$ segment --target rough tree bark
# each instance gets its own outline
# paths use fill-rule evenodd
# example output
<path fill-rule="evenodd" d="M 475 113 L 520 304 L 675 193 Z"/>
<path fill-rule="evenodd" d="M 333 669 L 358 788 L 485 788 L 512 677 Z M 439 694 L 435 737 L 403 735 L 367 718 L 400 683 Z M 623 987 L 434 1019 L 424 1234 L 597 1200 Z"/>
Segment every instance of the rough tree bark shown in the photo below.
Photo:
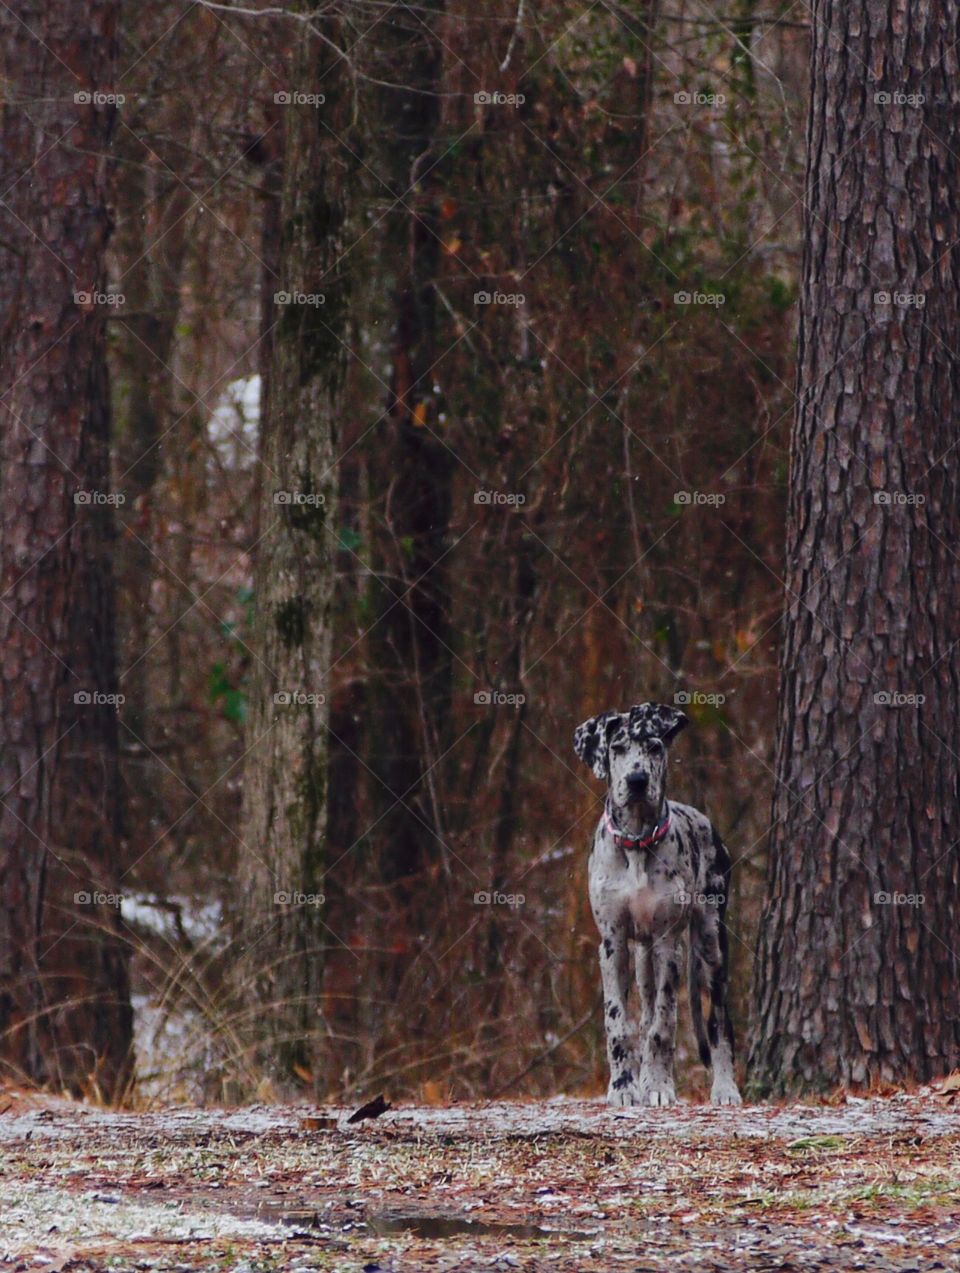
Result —
<path fill-rule="evenodd" d="M 271 289 L 292 299 L 277 302 L 264 379 L 267 390 L 261 421 L 262 488 L 255 579 L 256 624 L 243 801 L 240 934 L 247 951 L 236 975 L 258 986 L 256 1027 L 264 1039 L 264 1060 L 281 1083 L 314 1070 L 324 929 L 320 914 L 326 839 L 327 677 L 330 654 L 330 613 L 335 561 L 336 429 L 345 362 L 344 338 L 348 308 L 347 276 L 343 261 L 344 185 L 349 152 L 340 140 L 351 115 L 350 91 L 344 68 L 329 45 L 305 32 L 295 56 L 289 102 L 282 104 L 285 131 L 277 274 Z M 335 44 L 338 24 L 318 17 Z M 320 106 L 302 99 L 323 94 Z"/>
<path fill-rule="evenodd" d="M 117 203 L 123 211 L 112 243 L 125 303 L 120 313 L 114 363 L 114 427 L 118 470 L 126 498 L 123 521 L 135 532 L 120 537 L 115 567 L 119 596 L 118 628 L 122 669 L 133 671 L 123 679 L 125 748 L 140 755 L 152 740 L 150 712 L 155 693 L 150 683 L 150 660 L 144 657 L 151 644 L 152 590 L 157 571 L 156 559 L 150 549 L 155 537 L 154 490 L 163 470 L 163 434 L 171 408 L 170 393 L 173 379 L 168 368 L 179 314 L 183 266 L 186 252 L 190 191 L 163 170 L 134 132 L 122 127 L 116 143 L 120 165 L 117 180 Z"/>
<path fill-rule="evenodd" d="M 0 677 L 4 691 L 0 720 L 0 1065 L 5 1073 L 71 1090 L 111 1097 L 121 1093 L 131 1068 L 131 1023 L 127 963 L 116 896 L 119 865 L 117 733 L 111 504 L 109 472 L 109 398 L 104 345 L 104 254 L 111 226 L 108 204 L 109 150 L 116 106 L 92 94 L 113 94 L 117 57 L 116 0 L 23 0 L 0 12 L 0 56 L 5 89 L 0 132 L 0 531 Z"/>
<path fill-rule="evenodd" d="M 799 405 L 794 428 L 786 577 L 787 592 L 768 896 L 758 944 L 750 1069 L 755 1093 L 928 1077 L 951 1070 L 960 1060 L 960 961 L 957 954 L 960 815 L 956 756 L 960 750 L 960 594 L 956 545 L 960 536 L 957 447 L 960 260 L 960 82 L 955 14 L 931 0 L 892 6 L 886 0 L 818 0 L 813 9 L 812 93 L 808 129 L 806 248 L 800 309 Z"/>

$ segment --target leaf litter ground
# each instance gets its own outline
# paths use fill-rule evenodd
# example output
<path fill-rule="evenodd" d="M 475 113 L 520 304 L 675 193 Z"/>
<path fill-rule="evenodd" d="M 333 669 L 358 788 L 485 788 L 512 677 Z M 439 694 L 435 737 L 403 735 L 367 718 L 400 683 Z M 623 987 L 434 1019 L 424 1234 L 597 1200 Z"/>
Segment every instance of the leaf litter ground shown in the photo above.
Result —
<path fill-rule="evenodd" d="M 230 1110 L 180 1108 L 150 1113 L 111 1112 L 48 1098 L 0 1093 L 0 1268 L 15 1270 L 342 1270 L 346 1273 L 402 1273 L 482 1269 L 614 1272 L 618 1270 L 897 1270 L 960 1269 L 960 1112 L 952 1103 L 957 1091 L 921 1092 L 822 1105 L 749 1106 L 734 1111 L 687 1103 L 670 1110 L 609 1110 L 599 1101 L 566 1099 L 441 1106 L 399 1106 L 375 1120 L 348 1125 L 348 1108 L 264 1106 Z"/>

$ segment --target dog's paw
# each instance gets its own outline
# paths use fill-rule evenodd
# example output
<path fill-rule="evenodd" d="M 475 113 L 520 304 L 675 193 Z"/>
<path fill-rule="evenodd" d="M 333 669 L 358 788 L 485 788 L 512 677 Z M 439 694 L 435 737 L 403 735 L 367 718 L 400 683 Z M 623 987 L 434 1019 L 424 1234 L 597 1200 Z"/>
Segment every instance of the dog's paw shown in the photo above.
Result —
<path fill-rule="evenodd" d="M 667 1107 L 675 1104 L 677 1100 L 674 1084 L 666 1075 L 644 1080 L 641 1085 L 641 1104 L 653 1107 Z"/>
<path fill-rule="evenodd" d="M 611 1107 L 622 1108 L 638 1105 L 645 1103 L 638 1084 L 631 1073 L 627 1071 L 616 1079 L 611 1079 L 607 1093 L 607 1102 Z"/>
<path fill-rule="evenodd" d="M 636 1085 L 615 1091 L 612 1087 L 608 1088 L 607 1101 L 612 1108 L 626 1108 L 640 1105 L 644 1103 L 642 1096 Z"/>
<path fill-rule="evenodd" d="M 739 1106 L 743 1103 L 741 1096 L 734 1080 L 728 1077 L 721 1077 L 714 1080 L 711 1092 L 711 1103 L 719 1106 Z"/>

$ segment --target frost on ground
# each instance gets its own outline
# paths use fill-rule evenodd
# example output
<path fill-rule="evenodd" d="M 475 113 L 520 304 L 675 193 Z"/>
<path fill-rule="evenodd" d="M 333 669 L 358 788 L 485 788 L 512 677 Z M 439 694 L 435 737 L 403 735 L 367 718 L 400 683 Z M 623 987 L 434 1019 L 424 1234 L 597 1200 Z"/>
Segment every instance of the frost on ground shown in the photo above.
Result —
<path fill-rule="evenodd" d="M 671 1269 L 891 1270 L 960 1268 L 960 1115 L 950 1102 L 956 1093 L 923 1092 L 826 1106 L 756 1106 L 733 1110 L 686 1104 L 671 1110 L 609 1110 L 600 1102 L 579 1100 L 399 1108 L 374 1121 L 348 1126 L 341 1108 L 287 1107 L 116 1113 L 0 1091 L 0 1268 L 31 1270 L 233 1270 L 316 1269 L 396 1273 L 418 1270 L 638 1270 Z"/>

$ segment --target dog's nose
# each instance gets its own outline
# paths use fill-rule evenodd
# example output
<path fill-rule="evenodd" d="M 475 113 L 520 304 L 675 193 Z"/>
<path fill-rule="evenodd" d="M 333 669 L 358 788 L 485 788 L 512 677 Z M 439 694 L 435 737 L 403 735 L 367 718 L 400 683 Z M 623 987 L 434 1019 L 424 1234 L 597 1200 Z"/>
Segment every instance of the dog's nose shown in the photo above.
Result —
<path fill-rule="evenodd" d="M 630 774 L 627 780 L 630 792 L 639 795 L 645 794 L 649 783 L 649 776 L 646 772 L 638 771 Z"/>

